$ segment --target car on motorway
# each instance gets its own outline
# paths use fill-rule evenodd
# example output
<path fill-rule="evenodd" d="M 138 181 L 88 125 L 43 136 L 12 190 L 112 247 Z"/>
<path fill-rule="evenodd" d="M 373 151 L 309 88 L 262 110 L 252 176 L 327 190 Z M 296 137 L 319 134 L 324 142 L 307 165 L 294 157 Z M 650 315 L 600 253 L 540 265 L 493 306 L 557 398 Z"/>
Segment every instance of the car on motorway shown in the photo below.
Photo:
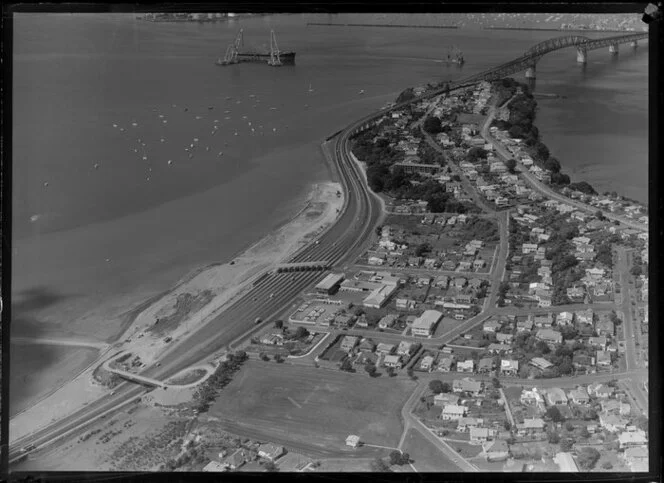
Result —
<path fill-rule="evenodd" d="M 21 449 L 22 452 L 26 452 L 34 450 L 37 447 L 33 444 L 31 444 L 26 446 Z"/>
<path fill-rule="evenodd" d="M 112 391 L 110 394 L 111 396 L 115 395 L 115 391 Z"/>
<path fill-rule="evenodd" d="M 262 322 L 262 318 L 261 317 L 257 317 L 255 320 L 255 324 L 257 325 L 261 323 Z"/>
<path fill-rule="evenodd" d="M 156 367 L 160 367 L 162 365 L 160 364 L 162 363 L 158 362 L 156 363 Z"/>
<path fill-rule="evenodd" d="M 270 299 L 274 297 L 276 295 L 273 293 L 272 292 L 269 296 Z"/>
<path fill-rule="evenodd" d="M 315 243 L 317 245 L 321 242 L 318 240 L 316 240 Z"/>

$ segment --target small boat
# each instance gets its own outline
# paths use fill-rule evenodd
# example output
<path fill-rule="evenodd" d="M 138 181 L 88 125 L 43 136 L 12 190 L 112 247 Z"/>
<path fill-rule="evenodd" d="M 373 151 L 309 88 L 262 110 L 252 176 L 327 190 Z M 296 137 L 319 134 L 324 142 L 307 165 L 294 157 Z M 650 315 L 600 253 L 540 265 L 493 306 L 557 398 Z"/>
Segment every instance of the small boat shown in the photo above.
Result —
<path fill-rule="evenodd" d="M 123 132 L 126 130 L 124 128 L 120 128 L 120 131 Z"/>
<path fill-rule="evenodd" d="M 229 100 L 233 98 L 230 96 L 228 96 L 224 99 Z"/>
<path fill-rule="evenodd" d="M 305 104 L 304 107 L 307 108 L 309 107 L 308 104 Z"/>
<path fill-rule="evenodd" d="M 139 125 L 135 122 L 133 122 L 130 124 L 134 127 L 136 127 Z"/>
<path fill-rule="evenodd" d="M 166 139 L 162 138 L 160 140 L 162 143 L 166 141 L 164 140 Z"/>
<path fill-rule="evenodd" d="M 98 169 L 99 167 L 99 163 L 97 163 L 94 165 L 94 169 Z"/>
<path fill-rule="evenodd" d="M 143 156 L 142 158 L 143 160 L 147 160 L 148 159 L 147 156 Z"/>
<path fill-rule="evenodd" d="M 277 129 L 275 128 L 273 128 L 273 132 L 276 132 Z"/>
<path fill-rule="evenodd" d="M 200 140 L 198 138 L 194 138 L 193 140 L 194 142 L 198 142 Z"/>
<path fill-rule="evenodd" d="M 135 148 L 134 147 L 134 152 L 138 153 L 137 152 L 137 149 Z"/>
<path fill-rule="evenodd" d="M 106 258 L 105 260 L 106 262 L 110 262 L 112 260 L 110 258 Z"/>
<path fill-rule="evenodd" d="M 223 156 L 223 151 L 220 151 L 218 154 L 218 156 Z"/>
<path fill-rule="evenodd" d="M 196 116 L 195 118 L 198 120 L 202 119 L 202 116 Z"/>
<path fill-rule="evenodd" d="M 167 123 L 167 120 L 165 120 L 161 121 L 165 124 Z"/>
<path fill-rule="evenodd" d="M 49 183 L 48 182 L 44 182 L 43 185 L 44 187 L 48 187 L 49 185 Z"/>
<path fill-rule="evenodd" d="M 208 109 L 211 110 L 213 109 L 213 106 L 208 106 Z"/>
<path fill-rule="evenodd" d="M 308 92 L 313 92 L 314 90 L 312 88 L 311 82 L 309 86 Z"/>
<path fill-rule="evenodd" d="M 161 115 L 157 116 L 160 118 L 164 118 L 164 115 L 159 114 Z"/>
<path fill-rule="evenodd" d="M 116 128 L 119 126 L 117 124 L 113 124 L 113 127 Z"/>
<path fill-rule="evenodd" d="M 172 164 L 172 160 L 168 160 L 168 163 L 166 164 L 171 165 Z"/>
<path fill-rule="evenodd" d="M 151 178 L 149 176 L 145 179 L 148 181 L 150 181 Z"/>
<path fill-rule="evenodd" d="M 251 129 L 252 133 L 255 132 L 255 129 L 253 128 Z"/>
<path fill-rule="evenodd" d="M 209 151 L 210 149 L 208 145 L 206 148 L 206 151 Z"/>
<path fill-rule="evenodd" d="M 249 94 L 250 99 L 251 98 L 254 98 L 255 96 L 255 94 Z"/>
<path fill-rule="evenodd" d="M 223 111 L 225 112 L 223 113 L 227 114 L 231 112 L 230 110 Z"/>
<path fill-rule="evenodd" d="M 188 108 L 185 107 L 184 110 L 185 112 L 188 111 Z"/>
<path fill-rule="evenodd" d="M 270 107 L 270 110 L 277 110 L 277 108 L 275 107 Z"/>
<path fill-rule="evenodd" d="M 233 134 L 236 136 L 238 136 L 238 132 L 237 131 Z"/>
<path fill-rule="evenodd" d="M 227 120 L 230 120 L 232 118 L 229 116 L 224 118 Z"/>
<path fill-rule="evenodd" d="M 215 135 L 217 131 L 218 130 L 214 130 L 210 133 L 213 135 Z"/>
<path fill-rule="evenodd" d="M 220 121 L 216 119 L 212 122 L 216 123 L 220 122 Z"/>
<path fill-rule="evenodd" d="M 172 104 L 173 109 L 174 108 L 177 107 L 176 104 Z"/>
<path fill-rule="evenodd" d="M 247 119 L 247 116 L 245 115 L 241 117 L 243 118 L 241 119 Z"/>
<path fill-rule="evenodd" d="M 237 103 L 235 104 L 239 104 L 242 102 L 239 100 L 235 102 Z"/>
<path fill-rule="evenodd" d="M 188 157 L 191 158 L 193 157 L 193 154 L 190 153 Z"/>
<path fill-rule="evenodd" d="M 248 123 L 249 127 L 250 126 L 252 125 L 250 120 Z"/>
<path fill-rule="evenodd" d="M 360 94 L 364 94 L 365 91 L 364 90 L 360 90 L 359 93 Z"/>

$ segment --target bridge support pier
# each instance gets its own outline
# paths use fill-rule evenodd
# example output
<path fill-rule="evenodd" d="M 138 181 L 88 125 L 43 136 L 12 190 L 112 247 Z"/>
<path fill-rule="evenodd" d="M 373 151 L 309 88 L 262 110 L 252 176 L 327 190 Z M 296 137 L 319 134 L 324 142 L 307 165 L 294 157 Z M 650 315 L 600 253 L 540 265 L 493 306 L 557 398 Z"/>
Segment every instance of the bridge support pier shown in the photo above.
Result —
<path fill-rule="evenodd" d="M 614 55 L 617 55 L 619 51 L 619 47 L 618 44 L 611 44 L 609 48 L 609 52 Z"/>
<path fill-rule="evenodd" d="M 638 47 L 638 42 L 639 41 L 635 40 L 630 43 L 630 45 L 631 47 L 636 48 Z"/>
<path fill-rule="evenodd" d="M 577 63 L 587 64 L 587 51 L 584 49 L 577 48 Z"/>
<path fill-rule="evenodd" d="M 532 66 L 531 66 L 526 69 L 525 76 L 526 79 L 535 79 L 536 77 L 536 69 L 534 65 Z"/>

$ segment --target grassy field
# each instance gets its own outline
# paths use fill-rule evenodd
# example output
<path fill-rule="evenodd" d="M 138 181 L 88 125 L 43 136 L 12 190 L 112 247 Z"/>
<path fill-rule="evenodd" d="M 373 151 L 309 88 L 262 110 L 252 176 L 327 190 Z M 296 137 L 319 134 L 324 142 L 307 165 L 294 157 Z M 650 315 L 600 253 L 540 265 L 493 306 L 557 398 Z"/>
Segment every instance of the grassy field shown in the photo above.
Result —
<path fill-rule="evenodd" d="M 257 361 L 247 362 L 230 384 L 226 387 L 210 410 L 209 416 L 220 420 L 231 432 L 302 449 L 313 449 L 319 456 L 350 455 L 358 457 L 365 452 L 375 452 L 368 448 L 354 450 L 345 446 L 345 439 L 350 434 L 358 434 L 364 442 L 376 445 L 393 446 L 397 444 L 402 431 L 399 411 L 415 386 L 414 382 L 406 380 L 400 381 L 388 377 L 370 378 L 364 374 L 355 374 L 283 364 L 269 364 Z"/>
<path fill-rule="evenodd" d="M 410 429 L 405 438 L 403 449 L 404 452 L 409 454 L 413 461 L 413 465 L 418 472 L 455 472 L 460 471 L 459 468 L 431 443 L 417 430 Z"/>

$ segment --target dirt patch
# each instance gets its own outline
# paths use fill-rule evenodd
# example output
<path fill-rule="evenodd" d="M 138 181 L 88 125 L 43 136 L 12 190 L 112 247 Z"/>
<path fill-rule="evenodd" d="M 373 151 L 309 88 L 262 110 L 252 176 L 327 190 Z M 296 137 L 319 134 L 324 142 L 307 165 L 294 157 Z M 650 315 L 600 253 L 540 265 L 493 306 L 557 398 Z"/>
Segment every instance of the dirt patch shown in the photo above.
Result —
<path fill-rule="evenodd" d="M 194 313 L 200 310 L 214 298 L 214 294 L 209 290 L 205 290 L 195 295 L 188 293 L 178 294 L 174 305 L 170 307 L 165 307 L 160 311 L 154 325 L 148 329 L 152 333 L 158 336 L 164 335 L 168 333 L 178 326 L 183 319 L 187 317 L 190 313 Z"/>

